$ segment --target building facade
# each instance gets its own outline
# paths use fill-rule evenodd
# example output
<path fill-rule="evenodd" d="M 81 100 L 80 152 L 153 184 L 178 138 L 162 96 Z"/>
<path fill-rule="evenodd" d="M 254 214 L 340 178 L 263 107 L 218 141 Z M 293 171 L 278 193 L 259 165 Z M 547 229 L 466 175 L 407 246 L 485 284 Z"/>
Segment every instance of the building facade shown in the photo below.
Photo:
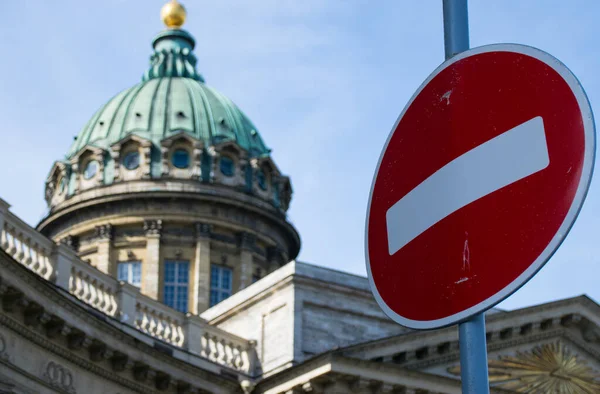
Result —
<path fill-rule="evenodd" d="M 0 392 L 15 393 L 358 393 L 460 393 L 460 370 L 456 327 L 418 333 L 395 324 L 377 307 L 366 278 L 296 261 L 301 238 L 286 216 L 292 195 L 291 182 L 271 158 L 270 151 L 252 122 L 233 102 L 207 84 L 197 70 L 193 37 L 182 28 L 186 17 L 185 8 L 175 0 L 164 5 L 161 15 L 167 28 L 155 37 L 149 66 L 140 83 L 117 94 L 93 114 L 63 158 L 54 162 L 44 186 L 49 213 L 34 229 L 10 212 L 10 204 L 0 201 Z M 487 315 L 490 379 L 493 393 L 600 393 L 600 306 L 585 296 L 513 311 L 490 310 Z"/>

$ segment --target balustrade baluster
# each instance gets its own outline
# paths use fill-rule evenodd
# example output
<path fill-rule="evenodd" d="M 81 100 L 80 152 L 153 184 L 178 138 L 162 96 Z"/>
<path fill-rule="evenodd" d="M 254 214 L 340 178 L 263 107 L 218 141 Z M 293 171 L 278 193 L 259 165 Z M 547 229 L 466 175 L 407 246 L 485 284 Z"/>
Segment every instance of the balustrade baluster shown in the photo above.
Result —
<path fill-rule="evenodd" d="M 7 230 L 4 225 L 2 227 L 0 230 L 0 246 L 2 249 L 7 250 L 9 245 L 8 240 L 8 235 Z"/>
<path fill-rule="evenodd" d="M 9 230 L 13 230 L 11 229 L 13 228 L 9 229 L 7 225 L 7 234 L 6 232 L 8 239 L 8 245 L 6 248 L 6 253 L 7 253 L 12 256 L 15 252 L 17 249 L 16 250 L 15 239 L 15 233 Z"/>

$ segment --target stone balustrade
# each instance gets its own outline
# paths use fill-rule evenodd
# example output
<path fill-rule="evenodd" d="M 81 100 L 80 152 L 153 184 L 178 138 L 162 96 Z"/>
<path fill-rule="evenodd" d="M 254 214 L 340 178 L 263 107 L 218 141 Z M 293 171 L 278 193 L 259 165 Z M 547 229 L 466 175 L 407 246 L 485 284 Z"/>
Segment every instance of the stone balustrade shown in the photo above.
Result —
<path fill-rule="evenodd" d="M 7 253 L 19 262 L 46 279 L 50 279 L 54 272 L 51 260 L 51 254 L 55 246 L 53 242 L 41 234 L 14 215 L 8 211 L 9 205 L 0 199 L 0 247 Z"/>
<path fill-rule="evenodd" d="M 136 328 L 152 336 L 179 347 L 183 347 L 185 336 L 183 328 L 183 324 L 186 318 L 184 314 L 148 297 L 136 297 L 135 319 L 134 324 Z"/>
<path fill-rule="evenodd" d="M 182 313 L 140 293 L 139 289 L 126 282 L 120 282 L 83 261 L 68 246 L 55 243 L 24 222 L 9 211 L 9 205 L 0 198 L 0 247 L 18 262 L 76 297 L 80 300 L 107 315 L 133 327 L 144 333 L 178 348 L 184 349 L 195 355 L 247 374 L 253 374 L 257 359 L 253 341 L 247 340 L 210 325 L 203 319 L 195 315 Z"/>
<path fill-rule="evenodd" d="M 103 274 L 93 267 L 87 264 L 82 262 L 82 264 L 72 264 L 69 281 L 69 292 L 88 304 L 110 316 L 115 317 L 118 311 L 118 306 L 116 296 L 119 284 L 115 279 L 107 275 Z M 81 261 L 75 257 L 74 261 Z"/>

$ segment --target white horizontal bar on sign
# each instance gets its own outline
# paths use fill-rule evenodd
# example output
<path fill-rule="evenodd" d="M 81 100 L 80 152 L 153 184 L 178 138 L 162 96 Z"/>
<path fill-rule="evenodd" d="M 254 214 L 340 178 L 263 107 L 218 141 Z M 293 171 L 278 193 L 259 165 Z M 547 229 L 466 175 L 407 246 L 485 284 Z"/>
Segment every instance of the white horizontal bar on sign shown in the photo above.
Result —
<path fill-rule="evenodd" d="M 434 173 L 388 209 L 386 216 L 389 253 L 391 256 L 422 233 L 454 212 L 491 193 L 546 168 L 549 164 L 549 155 L 542 117 L 537 116 L 503 133 L 458 157 Z"/>

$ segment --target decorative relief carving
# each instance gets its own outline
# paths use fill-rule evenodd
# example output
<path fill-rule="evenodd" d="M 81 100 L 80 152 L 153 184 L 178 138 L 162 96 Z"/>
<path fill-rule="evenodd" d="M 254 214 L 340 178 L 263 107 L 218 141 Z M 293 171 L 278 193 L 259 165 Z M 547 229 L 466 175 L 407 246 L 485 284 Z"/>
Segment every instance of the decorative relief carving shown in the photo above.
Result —
<path fill-rule="evenodd" d="M 498 359 L 489 360 L 489 379 L 492 386 L 514 391 L 518 393 L 560 393 L 577 394 L 600 393 L 600 374 L 587 365 L 586 361 L 582 360 L 565 347 L 562 342 L 558 342 L 537 346 L 528 352 L 519 352 L 514 356 L 502 356 Z M 460 366 L 448 367 L 448 372 L 460 376 Z"/>
<path fill-rule="evenodd" d="M 106 224 L 104 225 L 96 226 L 95 229 L 95 234 L 97 238 L 101 239 L 105 239 L 112 240 L 114 236 L 114 229 L 112 225 L 110 224 Z"/>
<path fill-rule="evenodd" d="M 245 232 L 239 233 L 240 247 L 243 249 L 253 250 L 255 247 L 256 241 L 256 237 L 252 234 Z"/>
<path fill-rule="evenodd" d="M 71 235 L 68 235 L 60 241 L 61 243 L 66 245 L 70 248 L 75 251 L 78 251 L 79 247 L 79 237 Z"/>
<path fill-rule="evenodd" d="M 145 220 L 144 223 L 144 230 L 146 233 L 146 235 L 160 235 L 162 231 L 162 220 Z"/>
<path fill-rule="evenodd" d="M 73 375 L 70 370 L 57 363 L 50 361 L 46 366 L 44 370 L 43 377 L 53 386 L 60 389 L 70 393 L 74 393 L 76 392 L 73 386 Z"/>
<path fill-rule="evenodd" d="M 198 237 L 210 237 L 212 230 L 212 225 L 205 223 L 195 223 L 195 229 L 197 238 Z"/>
<path fill-rule="evenodd" d="M 0 358 L 4 360 L 9 361 L 9 355 L 7 352 L 7 341 L 3 335 L 1 333 L 0 336 Z"/>

